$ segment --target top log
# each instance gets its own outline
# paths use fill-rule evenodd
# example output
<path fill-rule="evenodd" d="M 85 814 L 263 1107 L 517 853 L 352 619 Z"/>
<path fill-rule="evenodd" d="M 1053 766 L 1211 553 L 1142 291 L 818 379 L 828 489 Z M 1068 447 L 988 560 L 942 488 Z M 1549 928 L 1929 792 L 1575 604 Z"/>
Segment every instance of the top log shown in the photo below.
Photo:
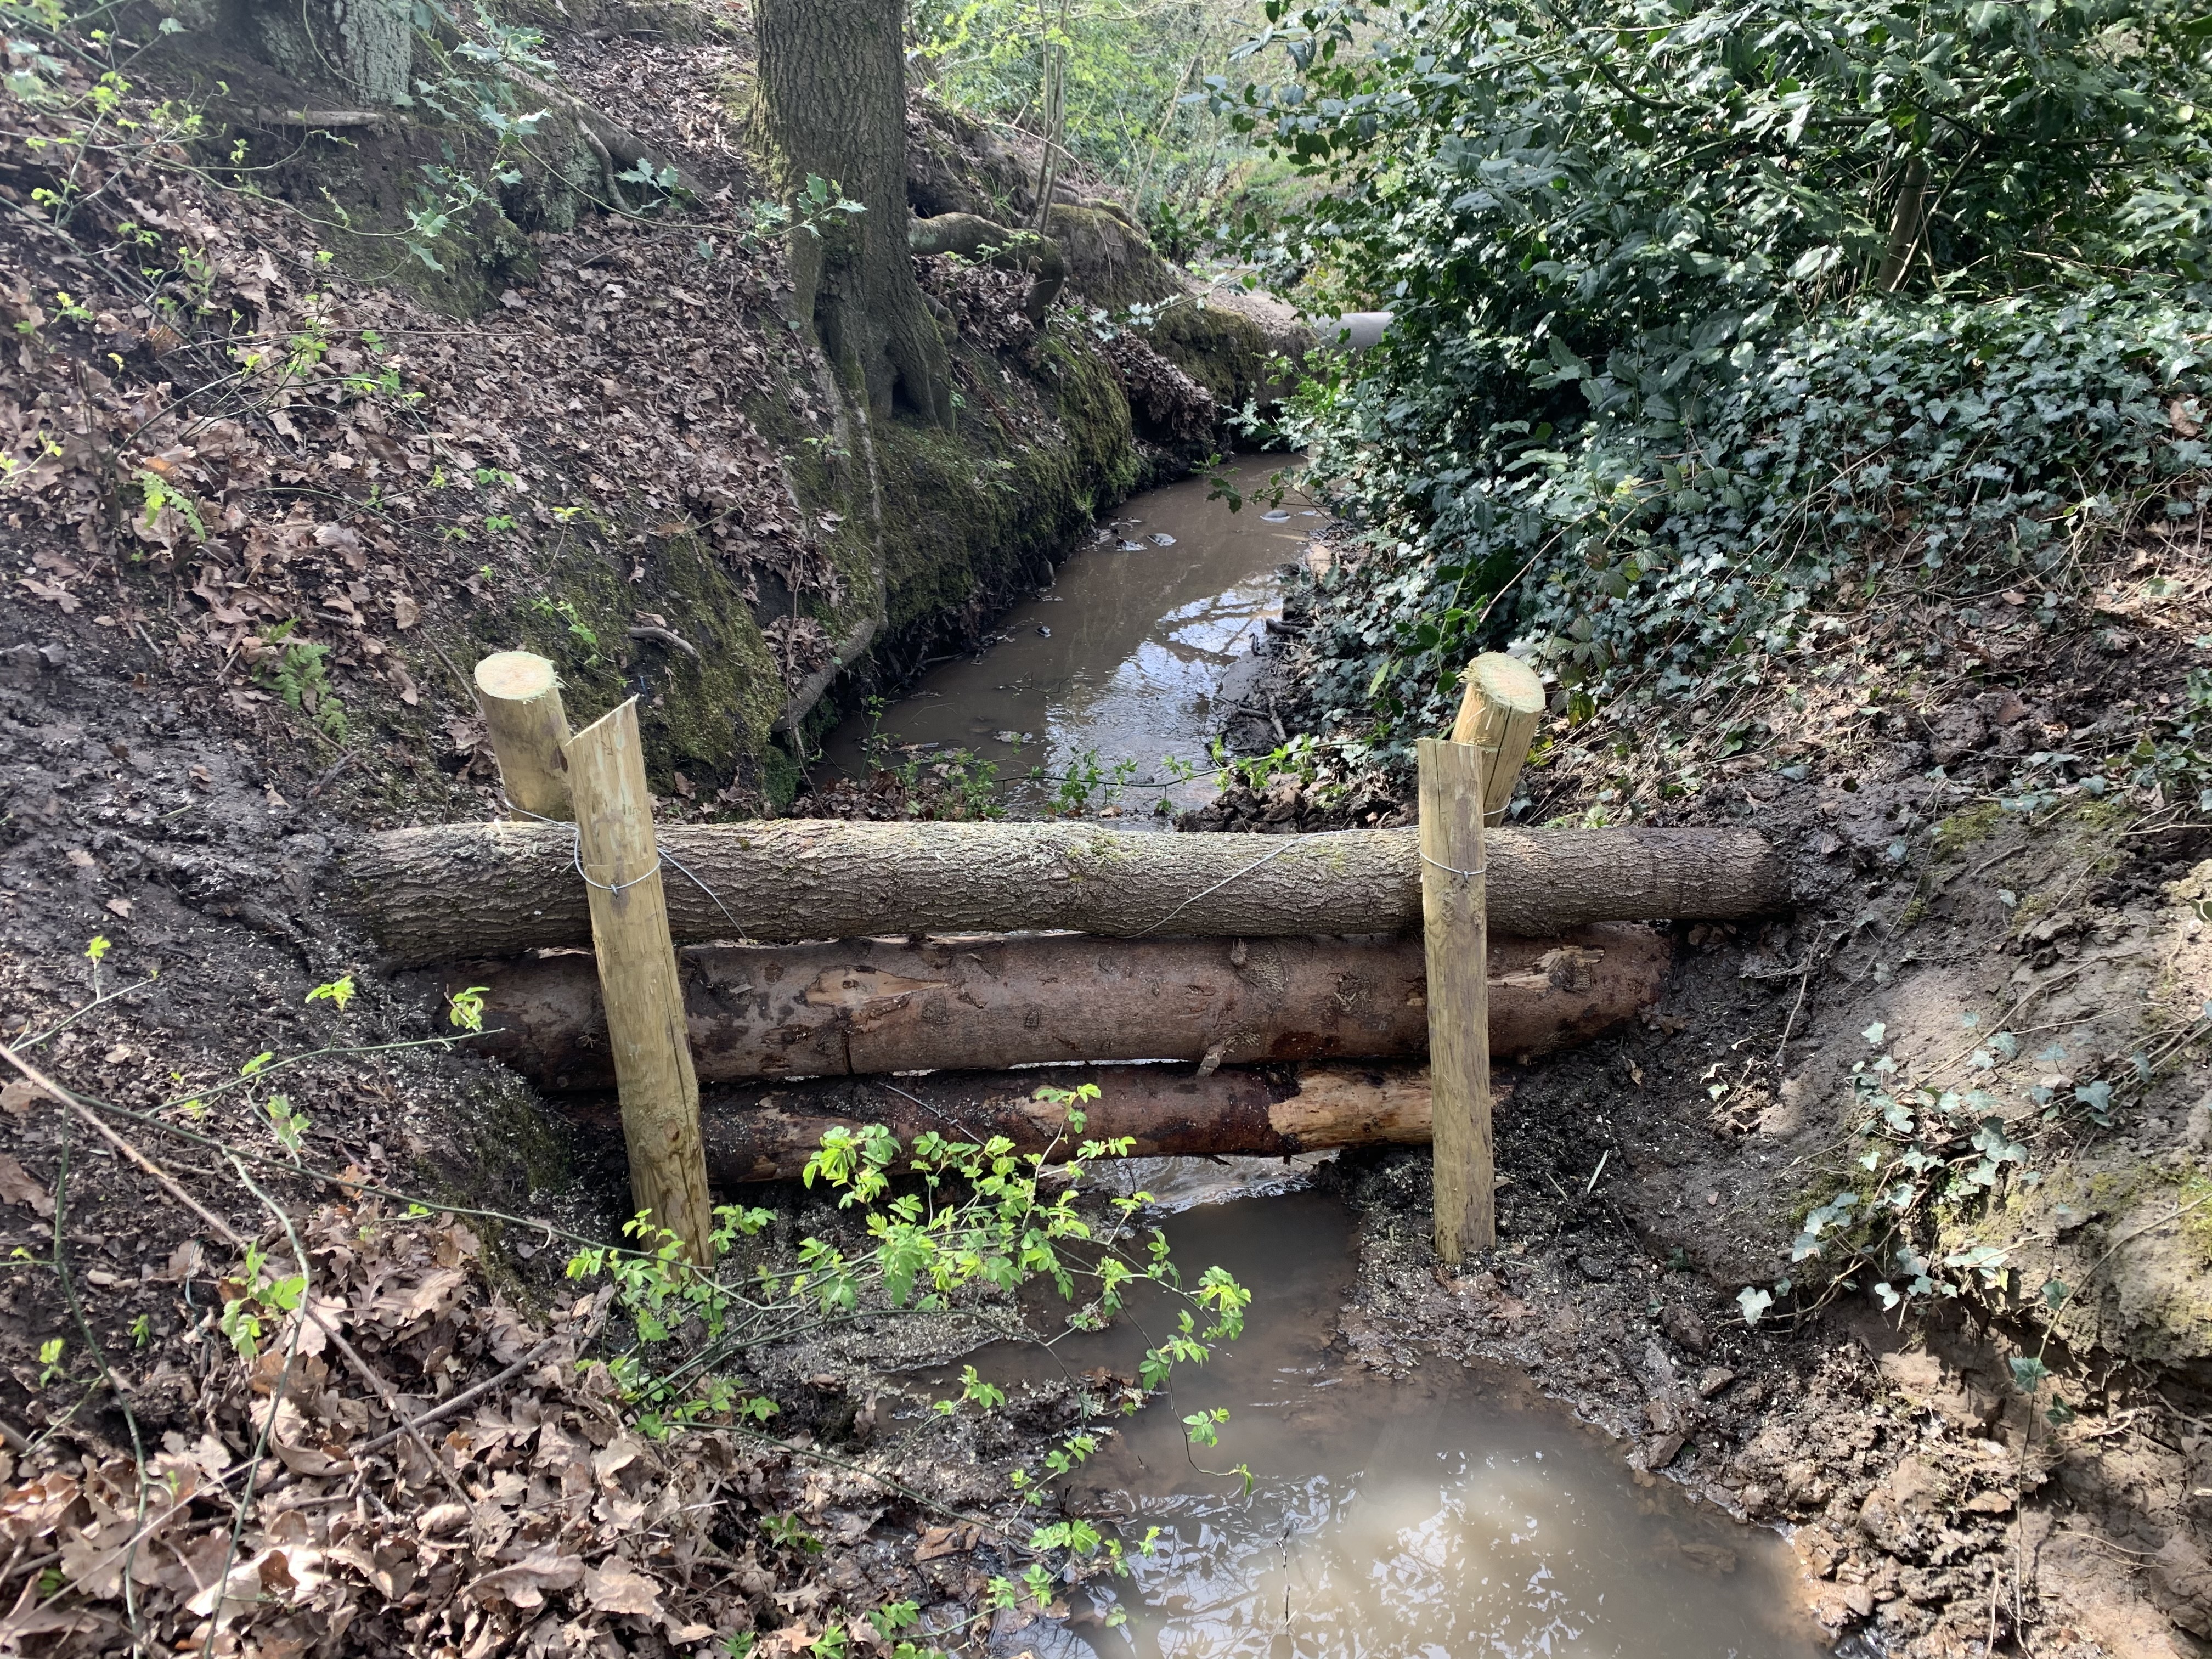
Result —
<path fill-rule="evenodd" d="M 745 939 L 771 943 L 919 933 L 1061 930 L 1109 936 L 1362 934 L 1415 932 L 1422 921 L 1418 830 L 1363 830 L 1277 838 L 1114 831 L 1067 822 L 885 823 L 793 819 L 665 829 L 659 845 L 693 880 L 672 867 L 664 880 L 673 937 L 686 943 Z M 585 888 L 573 869 L 573 832 L 565 826 L 508 823 L 408 829 L 366 836 L 346 860 L 356 910 L 395 966 L 586 944 L 591 936 Z M 1759 834 L 1729 829 L 1499 830 L 1486 836 L 1489 925 L 1500 933 L 1545 938 L 1592 921 L 1737 918 L 1785 908 L 1790 896 L 1782 865 Z"/>

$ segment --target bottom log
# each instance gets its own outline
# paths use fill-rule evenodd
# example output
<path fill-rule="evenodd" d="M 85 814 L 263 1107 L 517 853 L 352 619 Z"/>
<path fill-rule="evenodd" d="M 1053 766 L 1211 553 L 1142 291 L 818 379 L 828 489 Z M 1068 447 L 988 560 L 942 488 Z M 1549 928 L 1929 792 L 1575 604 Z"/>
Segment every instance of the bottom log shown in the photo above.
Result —
<path fill-rule="evenodd" d="M 1231 1154 L 1282 1155 L 1351 1146 L 1429 1143 L 1431 1121 L 1427 1070 L 1404 1063 L 1316 1063 L 1218 1069 L 1203 1077 L 1180 1065 L 1058 1066 L 995 1073 L 940 1073 L 896 1079 L 843 1078 L 702 1090 L 702 1120 L 710 1181 L 719 1187 L 799 1176 L 828 1128 L 882 1123 L 907 1144 L 932 1129 L 951 1139 L 979 1142 L 1002 1134 L 1024 1152 L 1073 1150 L 1064 1128 L 1066 1109 L 1035 1100 L 1037 1087 L 1097 1084 L 1102 1095 L 1087 1107 L 1083 1139 L 1133 1139 L 1132 1156 Z M 611 1103 L 576 1099 L 565 1103 L 572 1121 L 605 1133 L 619 1133 L 619 1118 Z"/>

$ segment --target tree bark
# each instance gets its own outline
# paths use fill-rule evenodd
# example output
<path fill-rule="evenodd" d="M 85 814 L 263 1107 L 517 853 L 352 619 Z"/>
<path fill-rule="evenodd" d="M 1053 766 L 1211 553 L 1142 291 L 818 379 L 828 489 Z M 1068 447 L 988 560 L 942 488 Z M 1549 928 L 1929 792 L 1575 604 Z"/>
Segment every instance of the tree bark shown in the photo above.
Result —
<path fill-rule="evenodd" d="M 1429 1026 L 1421 942 L 1405 937 L 1115 940 L 1079 933 L 779 946 L 698 947 L 679 952 L 690 1054 L 702 1081 L 1142 1060 L 1242 1064 L 1315 1059 L 1419 1056 L 1427 1050 Z M 1667 942 L 1644 927 L 1605 923 L 1556 940 L 1493 939 L 1490 954 L 1488 1024 L 1492 1048 L 1509 1057 L 1528 1058 L 1588 1039 L 1658 999 L 1668 957 Z M 441 993 L 484 987 L 486 1035 L 470 1045 L 556 1091 L 605 1088 L 612 1078 L 598 979 L 590 956 L 566 953 L 532 960 L 465 963 L 439 975 Z"/>
<path fill-rule="evenodd" d="M 939 426 L 951 423 L 950 366 L 945 342 L 915 280 L 909 253 L 902 0 L 763 0 L 757 11 L 761 75 L 769 130 L 795 219 L 789 241 L 795 315 L 811 327 L 840 376 L 882 418 L 902 406 Z M 809 226 L 799 224 L 810 174 L 829 182 L 866 210 L 858 216 L 832 211 Z"/>
<path fill-rule="evenodd" d="M 1420 921 L 1419 858 L 1415 830 L 1358 830 L 1278 838 L 1117 831 L 1061 822 L 956 823 L 782 820 L 665 829 L 659 844 L 697 883 L 672 870 L 665 884 L 673 933 L 679 943 L 740 939 L 780 942 L 929 933 L 1060 930 L 1115 936 L 1283 936 L 1413 932 Z M 393 964 L 408 965 L 585 944 L 590 937 L 584 887 L 573 871 L 573 833 L 564 826 L 499 823 L 405 830 L 367 836 L 347 860 L 358 912 Z M 1762 836 L 1741 830 L 1500 830 L 1487 836 L 1489 924 L 1498 933 L 1543 939 L 1595 921 L 1739 918 L 1785 908 L 1790 898 L 1783 866 Z"/>
<path fill-rule="evenodd" d="M 1415 1065 L 1322 1064 L 1221 1069 L 1204 1077 L 1168 1065 L 1065 1068 L 1008 1073 L 939 1073 L 891 1080 L 830 1079 L 713 1089 L 702 1094 L 709 1180 L 716 1188 L 799 1176 L 828 1128 L 883 1124 L 907 1145 L 932 1130 L 950 1140 L 978 1143 L 1002 1134 L 1024 1153 L 1054 1149 L 1058 1162 L 1074 1149 L 1064 1129 L 1065 1109 L 1033 1098 L 1041 1084 L 1070 1089 L 1085 1081 L 1099 1085 L 1101 1098 L 1085 1105 L 1084 1140 L 1134 1139 L 1130 1156 L 1283 1155 L 1352 1146 L 1428 1143 L 1431 1133 L 1426 1069 Z M 597 1097 L 577 1097 L 565 1110 L 588 1133 L 611 1134 L 619 1127 L 614 1113 Z"/>

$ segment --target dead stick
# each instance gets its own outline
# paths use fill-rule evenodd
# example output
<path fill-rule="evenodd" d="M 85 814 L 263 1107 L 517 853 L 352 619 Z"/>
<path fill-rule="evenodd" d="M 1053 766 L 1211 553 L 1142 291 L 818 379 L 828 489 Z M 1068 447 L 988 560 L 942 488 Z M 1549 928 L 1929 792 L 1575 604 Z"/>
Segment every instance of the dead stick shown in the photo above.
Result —
<path fill-rule="evenodd" d="M 400 1426 L 354 1449 L 349 1455 L 356 1458 L 371 1454 L 411 1433 L 420 1437 L 420 1431 L 443 1419 L 517 1376 L 556 1346 L 559 1339 L 548 1337 L 523 1357 L 496 1375 L 469 1389 L 419 1416 L 405 1421 Z"/>

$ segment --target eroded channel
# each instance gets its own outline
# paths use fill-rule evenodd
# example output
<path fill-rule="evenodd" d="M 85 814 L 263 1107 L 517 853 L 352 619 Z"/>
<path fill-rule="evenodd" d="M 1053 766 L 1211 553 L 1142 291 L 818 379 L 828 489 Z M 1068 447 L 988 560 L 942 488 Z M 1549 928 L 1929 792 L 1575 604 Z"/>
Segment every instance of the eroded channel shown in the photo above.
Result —
<path fill-rule="evenodd" d="M 1431 1360 L 1395 1378 L 1364 1368 L 1345 1349 L 1337 1328 L 1356 1286 L 1356 1220 L 1340 1200 L 1258 1160 L 1166 1160 L 1132 1173 L 1177 1210 L 1163 1222 L 1186 1273 L 1218 1262 L 1255 1293 L 1245 1335 L 1121 1426 L 1071 1493 L 1071 1505 L 1133 1540 L 1158 1527 L 1158 1544 L 1127 1579 L 1098 1581 L 1076 1595 L 1068 1622 L 1001 1632 L 994 1650 L 1044 1659 L 1370 1659 L 1619 1656 L 1623 1659 L 1811 1659 L 1826 1650 L 1806 1614 L 1796 1559 L 1778 1534 L 1743 1526 L 1626 1466 L 1619 1448 L 1509 1373 Z M 1224 721 L 1223 683 L 1279 602 L 1279 567 L 1299 556 L 1319 521 L 1297 502 L 1232 514 L 1195 480 L 1135 497 L 1100 539 L 1063 564 L 1053 589 L 1012 608 L 983 651 L 935 668 L 880 719 L 907 756 L 967 750 L 1000 766 L 1002 802 L 1014 817 L 1042 814 L 1071 769 L 1133 758 L 1148 781 L 1116 797 L 1131 827 L 1166 827 L 1152 804 L 1198 805 L 1210 786 L 1161 781 L 1160 757 L 1200 757 Z M 983 1376 L 1010 1388 L 1097 1370 L 1132 1376 L 1147 1341 L 1142 1302 L 1114 1329 L 1042 1346 L 1000 1346 L 972 1357 Z M 1218 1446 L 1194 1455 L 1180 1427 L 1186 1412 L 1228 1407 Z M 832 737 L 825 764 L 859 773 L 872 725 L 852 721 Z M 1248 490 L 1279 466 L 1279 458 L 1246 458 L 1234 471 Z M 1241 1197 L 1267 1181 L 1295 1189 Z M 1251 1492 L 1225 1470 L 1249 1468 Z"/>

